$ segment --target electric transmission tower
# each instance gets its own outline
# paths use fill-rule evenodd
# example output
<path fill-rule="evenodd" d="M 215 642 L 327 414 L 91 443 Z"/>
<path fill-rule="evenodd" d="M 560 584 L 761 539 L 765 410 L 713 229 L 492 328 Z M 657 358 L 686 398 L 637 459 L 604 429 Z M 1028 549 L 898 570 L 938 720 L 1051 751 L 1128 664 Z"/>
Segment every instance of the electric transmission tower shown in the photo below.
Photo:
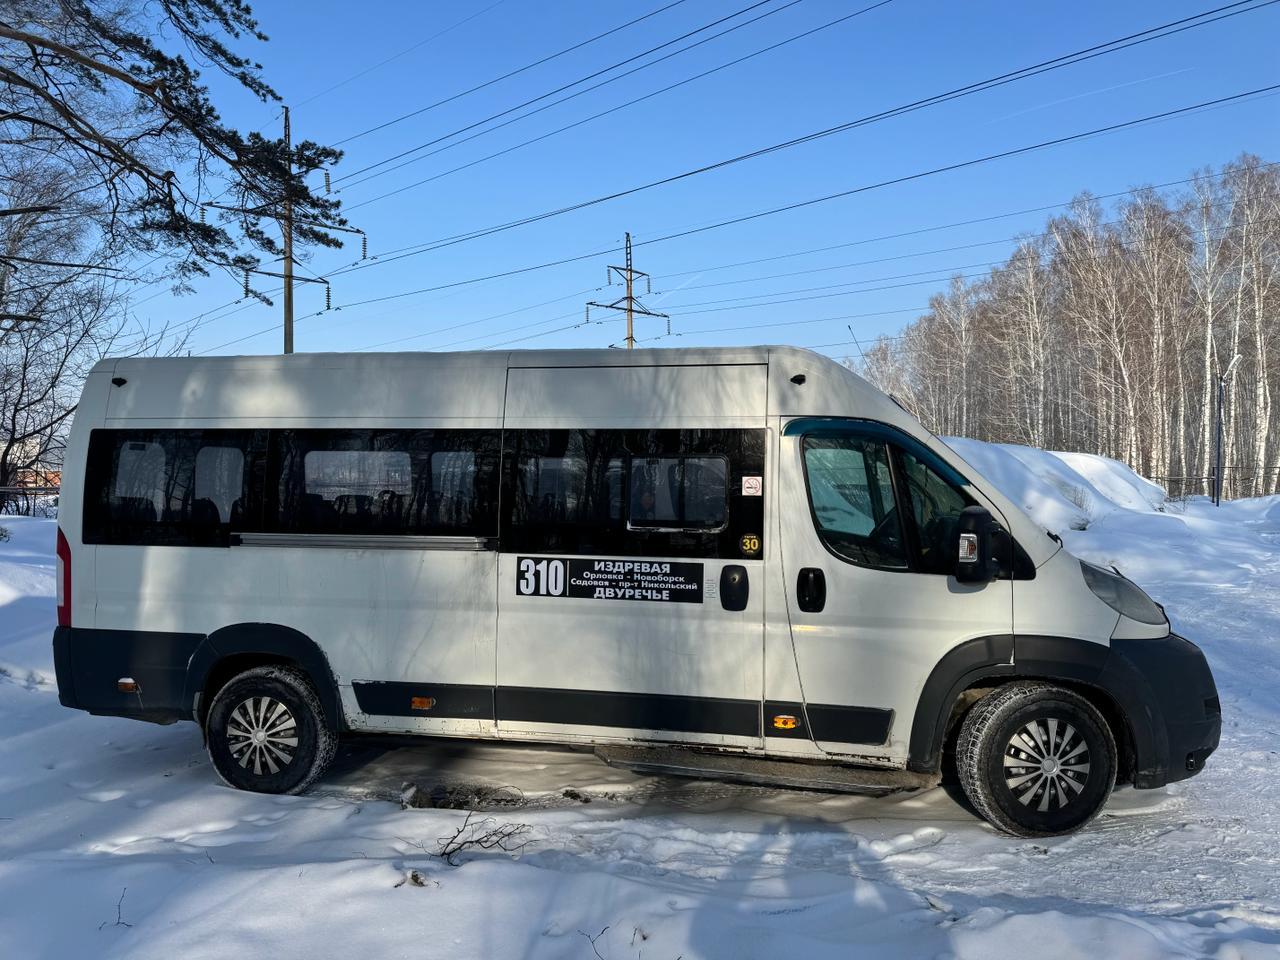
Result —
<path fill-rule="evenodd" d="M 628 231 L 625 235 L 625 267 L 610 265 L 608 269 L 608 283 L 612 285 L 615 274 L 620 277 L 625 285 L 625 295 L 611 303 L 589 302 L 586 306 L 586 318 L 589 322 L 591 307 L 626 313 L 626 349 L 631 350 L 635 346 L 634 325 L 634 316 L 660 318 L 668 320 L 667 332 L 670 333 L 670 317 L 666 314 L 649 310 L 638 299 L 634 293 L 635 280 L 642 278 L 645 282 L 647 293 L 651 293 L 650 276 L 633 268 L 631 235 Z"/>

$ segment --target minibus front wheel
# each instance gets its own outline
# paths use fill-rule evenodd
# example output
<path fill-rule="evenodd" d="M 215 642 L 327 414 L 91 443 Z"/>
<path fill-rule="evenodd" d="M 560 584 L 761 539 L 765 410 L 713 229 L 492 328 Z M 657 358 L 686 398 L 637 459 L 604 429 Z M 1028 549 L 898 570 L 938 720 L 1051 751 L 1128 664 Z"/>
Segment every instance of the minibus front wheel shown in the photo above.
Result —
<path fill-rule="evenodd" d="M 1043 682 L 1017 682 L 998 688 L 973 706 L 961 727 L 956 748 L 957 771 L 964 793 L 979 813 L 1000 830 L 1017 836 L 1034 837 L 1064 834 L 1080 829 L 1097 816 L 1114 788 L 1118 764 L 1115 740 L 1105 718 L 1090 702 L 1068 689 Z"/>
<path fill-rule="evenodd" d="M 232 787 L 263 793 L 294 794 L 303 792 L 326 770 L 336 752 L 337 737 L 326 725 L 324 712 L 315 689 L 303 672 L 289 666 L 269 665 L 252 668 L 234 676 L 215 695 L 205 721 L 207 748 L 212 764 L 222 780 Z"/>

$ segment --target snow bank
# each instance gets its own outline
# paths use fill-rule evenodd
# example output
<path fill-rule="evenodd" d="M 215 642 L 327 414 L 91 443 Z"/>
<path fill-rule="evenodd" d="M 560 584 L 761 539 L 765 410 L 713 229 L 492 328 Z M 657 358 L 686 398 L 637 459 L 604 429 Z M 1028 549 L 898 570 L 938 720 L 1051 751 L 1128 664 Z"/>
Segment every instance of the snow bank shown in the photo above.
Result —
<path fill-rule="evenodd" d="M 1084 530 L 1092 523 L 1118 510 L 1149 512 L 1163 509 L 1166 495 L 1162 488 L 1140 477 L 1125 465 L 1109 458 L 1087 454 L 1049 452 L 1025 446 L 987 443 L 967 438 L 947 437 L 944 441 L 1016 503 L 1020 505 L 1041 525 L 1059 534 L 1066 530 Z"/>
<path fill-rule="evenodd" d="M 1225 502 L 1217 508 L 1204 496 L 1176 502 L 1166 500 L 1165 491 L 1114 459 L 1088 454 L 1044 451 L 1035 448 L 948 437 L 943 440 L 1042 526 L 1060 536 L 1069 550 L 1082 558 L 1107 566 L 1114 566 L 1139 583 L 1155 581 L 1195 581 L 1226 584 L 1251 573 L 1274 557 L 1274 546 L 1258 536 L 1260 528 L 1280 522 L 1280 497 Z"/>

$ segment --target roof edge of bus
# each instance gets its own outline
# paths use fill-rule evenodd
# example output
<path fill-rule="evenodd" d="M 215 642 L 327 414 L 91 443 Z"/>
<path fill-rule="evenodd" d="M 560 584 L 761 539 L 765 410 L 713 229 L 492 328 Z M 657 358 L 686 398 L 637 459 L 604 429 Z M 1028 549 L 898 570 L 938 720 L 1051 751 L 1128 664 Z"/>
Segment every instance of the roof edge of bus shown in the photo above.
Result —
<path fill-rule="evenodd" d="M 640 348 L 631 351 L 608 348 L 521 350 L 355 352 L 343 351 L 284 354 L 243 354 L 233 355 L 105 358 L 95 365 L 94 372 L 137 369 L 155 365 L 273 365 L 295 364 L 302 366 L 317 363 L 328 365 L 367 358 L 370 363 L 392 359 L 408 363 L 440 363 L 461 359 L 513 366 L 552 365 L 575 366 L 607 366 L 721 363 L 767 363 L 772 359 L 793 358 L 849 370 L 834 359 L 806 348 L 786 345 L 757 345 L 753 346 Z"/>

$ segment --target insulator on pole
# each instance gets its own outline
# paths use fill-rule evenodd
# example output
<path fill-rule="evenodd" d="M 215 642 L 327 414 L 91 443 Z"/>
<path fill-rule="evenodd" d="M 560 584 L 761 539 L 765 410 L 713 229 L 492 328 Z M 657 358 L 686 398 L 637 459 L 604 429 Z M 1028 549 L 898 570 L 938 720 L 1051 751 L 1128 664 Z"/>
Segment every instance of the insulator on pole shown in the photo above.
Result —
<path fill-rule="evenodd" d="M 325 190 L 326 194 L 330 193 L 331 189 L 330 172 L 326 169 L 323 174 L 324 178 L 324 182 Z"/>
<path fill-rule="evenodd" d="M 361 236 L 362 252 L 361 259 L 363 260 L 367 259 L 367 235 L 362 233 Z"/>
<path fill-rule="evenodd" d="M 250 296 L 250 290 L 249 271 L 246 267 L 243 274 L 244 294 L 246 298 Z"/>
<path fill-rule="evenodd" d="M 331 309 L 331 287 L 327 282 L 325 285 L 325 310 L 327 311 Z"/>
<path fill-rule="evenodd" d="M 206 209 L 202 204 L 199 210 L 199 219 L 202 224 L 206 222 Z"/>

